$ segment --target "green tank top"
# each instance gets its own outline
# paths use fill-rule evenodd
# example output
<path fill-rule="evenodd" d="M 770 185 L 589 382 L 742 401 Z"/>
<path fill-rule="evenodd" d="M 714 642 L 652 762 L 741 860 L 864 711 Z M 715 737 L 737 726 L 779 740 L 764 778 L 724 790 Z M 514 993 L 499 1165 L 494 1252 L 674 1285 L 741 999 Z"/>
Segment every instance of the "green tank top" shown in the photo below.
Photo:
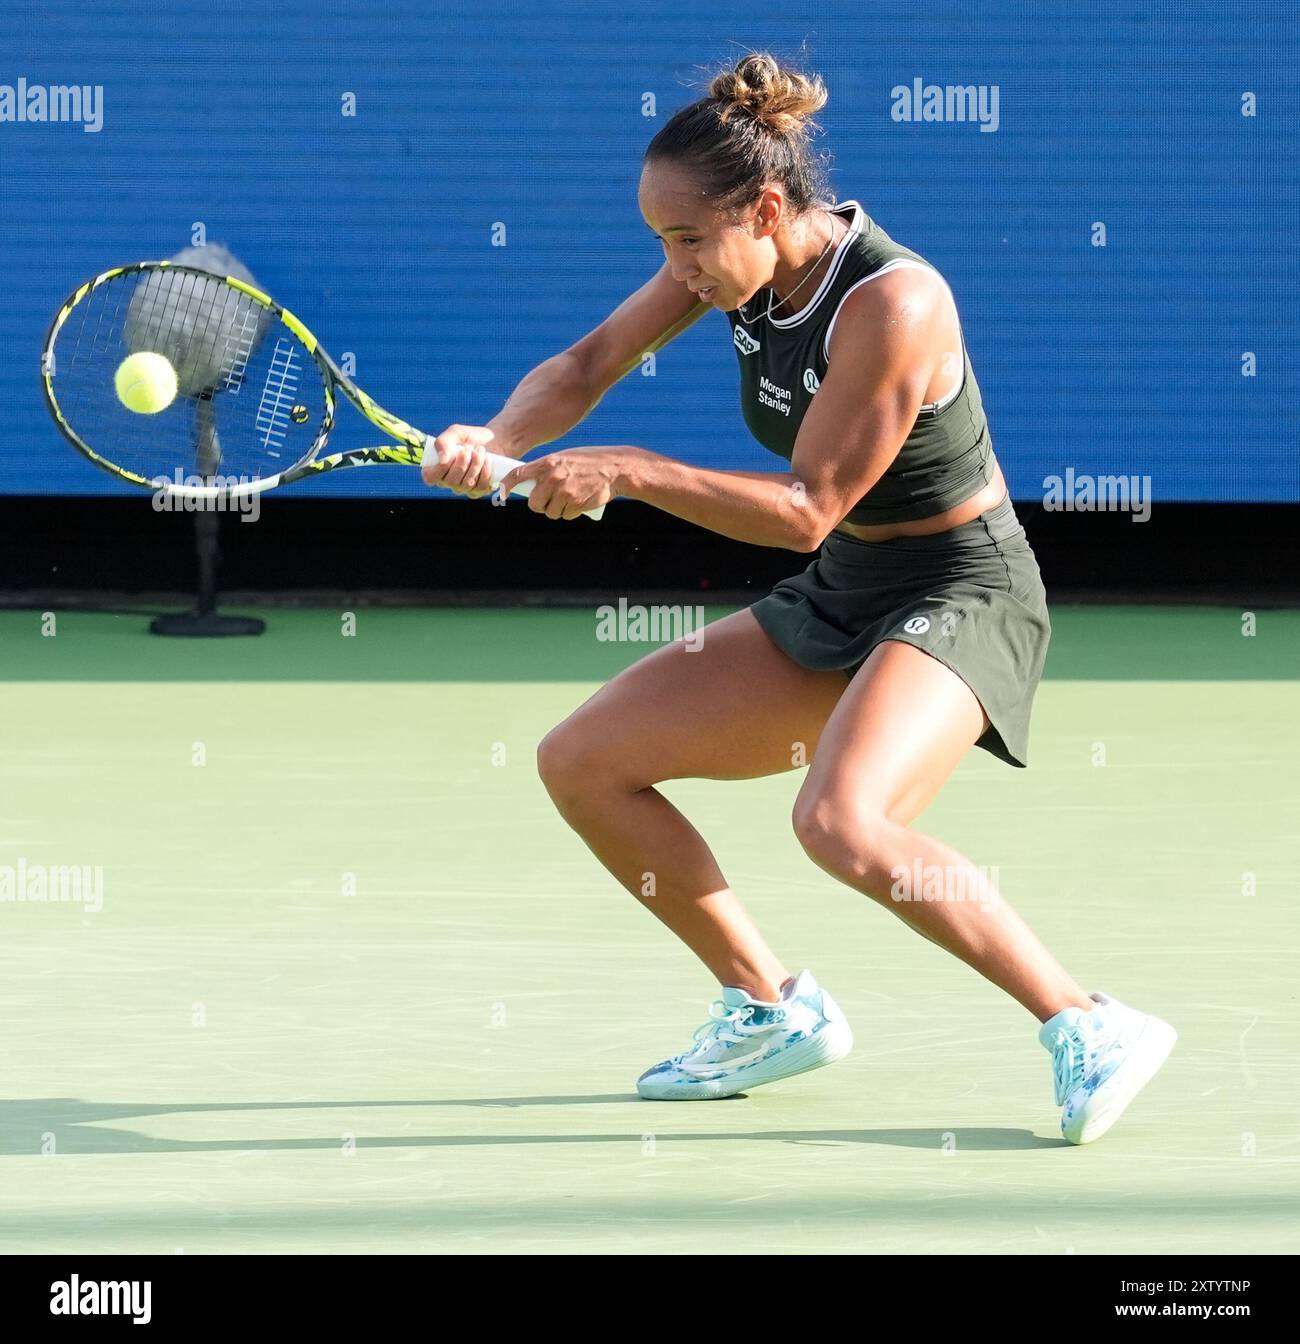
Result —
<path fill-rule="evenodd" d="M 759 443 L 789 461 L 803 417 L 828 370 L 831 331 L 844 300 L 853 289 L 899 267 L 936 268 L 918 254 L 892 240 L 853 200 L 833 208 L 849 225 L 816 292 L 802 309 L 786 318 L 764 316 L 772 295 L 763 288 L 741 309 L 728 314 L 740 368 L 741 398 L 745 421 Z M 992 478 L 994 465 L 987 419 L 962 336 L 962 380 L 939 401 L 922 407 L 899 453 L 878 482 L 847 514 L 845 520 L 862 525 L 901 522 L 932 516 L 965 501 Z"/>

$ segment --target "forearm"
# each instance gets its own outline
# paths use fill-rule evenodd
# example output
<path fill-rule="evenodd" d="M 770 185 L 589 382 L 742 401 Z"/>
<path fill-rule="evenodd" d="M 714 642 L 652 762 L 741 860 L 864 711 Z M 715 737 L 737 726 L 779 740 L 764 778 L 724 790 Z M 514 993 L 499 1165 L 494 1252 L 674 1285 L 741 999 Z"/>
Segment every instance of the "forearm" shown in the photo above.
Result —
<path fill-rule="evenodd" d="M 810 507 L 805 486 L 790 472 L 777 473 L 715 470 L 691 466 L 639 448 L 627 448 L 627 463 L 616 493 L 650 504 L 671 514 L 725 536 L 748 543 L 801 551 L 814 551 L 824 538 L 815 510 Z"/>
<path fill-rule="evenodd" d="M 584 419 L 600 398 L 593 393 L 581 360 L 566 350 L 544 361 L 525 376 L 510 395 L 502 410 L 486 424 L 494 433 L 493 451 L 520 458 L 533 448 L 559 438 Z"/>

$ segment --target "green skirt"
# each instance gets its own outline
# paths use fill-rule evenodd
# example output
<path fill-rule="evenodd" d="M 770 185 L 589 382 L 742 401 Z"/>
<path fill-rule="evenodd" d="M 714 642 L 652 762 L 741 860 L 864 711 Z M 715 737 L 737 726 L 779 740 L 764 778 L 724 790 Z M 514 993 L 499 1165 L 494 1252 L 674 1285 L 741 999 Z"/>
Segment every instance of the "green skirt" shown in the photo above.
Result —
<path fill-rule="evenodd" d="M 991 724 L 977 744 L 1014 767 L 1026 765 L 1030 713 L 1050 638 L 1050 623 L 1039 568 L 1009 498 L 977 518 L 943 534 L 870 543 L 833 532 L 806 571 L 783 581 L 750 608 L 764 631 L 794 662 L 811 669 L 856 672 L 877 644 L 888 639 L 912 644 L 952 669 L 975 693 Z"/>

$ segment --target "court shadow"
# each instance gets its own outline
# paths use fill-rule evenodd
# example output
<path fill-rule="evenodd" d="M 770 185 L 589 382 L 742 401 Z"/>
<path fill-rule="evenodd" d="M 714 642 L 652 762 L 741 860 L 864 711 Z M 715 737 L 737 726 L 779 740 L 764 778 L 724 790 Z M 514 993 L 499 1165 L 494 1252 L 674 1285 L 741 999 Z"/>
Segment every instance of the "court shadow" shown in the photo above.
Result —
<path fill-rule="evenodd" d="M 440 1148 L 607 1143 L 622 1144 L 640 1140 L 651 1124 L 667 1114 L 671 1104 L 642 1102 L 634 1093 L 400 1100 L 304 1101 L 172 1104 L 87 1101 L 73 1098 L 0 1100 L 0 1156 L 28 1157 L 51 1151 L 60 1155 L 335 1150 L 351 1140 L 357 1148 Z M 111 1126 L 107 1122 L 158 1116 L 218 1113 L 234 1115 L 283 1111 L 368 1112 L 383 1108 L 485 1108 L 512 1109 L 536 1106 L 589 1106 L 637 1103 L 626 1131 L 533 1134 L 360 1134 L 346 1125 L 333 1134 L 304 1137 L 245 1137 L 226 1139 L 158 1138 Z M 1062 1138 L 1040 1136 L 1021 1128 L 807 1129 L 654 1132 L 658 1143 L 768 1142 L 835 1147 L 849 1145 L 893 1146 L 925 1150 L 1010 1151 L 1069 1146 Z M 729 1099 L 734 1108 L 744 1097 Z"/>
<path fill-rule="evenodd" d="M 500 683 L 604 682 L 656 646 L 650 641 L 597 639 L 595 612 L 610 596 L 594 593 L 577 607 L 495 606 L 366 608 L 364 639 L 339 639 L 338 603 L 303 608 L 248 609 L 269 622 L 265 637 L 255 640 L 160 640 L 149 635 L 147 613 L 71 611 L 59 615 L 59 639 L 40 636 L 40 610 L 0 611 L 0 681 L 159 682 Z M 1047 680 L 1213 681 L 1291 680 L 1300 657 L 1300 612 L 1277 609 L 1266 617 L 1267 638 L 1242 638 L 1241 609 L 1235 606 L 1052 606 L 1053 641 L 1044 674 Z M 711 605 L 701 609 L 706 623 L 728 614 L 733 606 Z M 675 602 L 674 611 L 694 611 L 691 603 Z"/>

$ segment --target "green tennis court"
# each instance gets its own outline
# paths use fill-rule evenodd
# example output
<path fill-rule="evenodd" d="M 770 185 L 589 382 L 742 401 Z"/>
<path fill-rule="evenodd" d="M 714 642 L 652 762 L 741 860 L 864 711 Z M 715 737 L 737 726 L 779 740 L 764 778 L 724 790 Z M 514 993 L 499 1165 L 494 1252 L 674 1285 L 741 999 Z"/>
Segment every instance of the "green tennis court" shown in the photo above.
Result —
<path fill-rule="evenodd" d="M 792 969 L 810 966 L 849 1013 L 858 1045 L 839 1066 L 712 1106 L 640 1102 L 633 1081 L 647 1065 L 683 1047 L 715 989 L 705 972 L 597 866 L 552 810 L 533 768 L 534 746 L 547 728 L 647 646 L 598 642 L 591 610 L 357 610 L 351 635 L 339 610 L 270 610 L 265 638 L 224 642 L 151 639 L 138 616 L 0 612 L 0 874 L 83 865 L 102 870 L 102 909 L 71 901 L 0 901 L 6 1034 L 0 1102 L 0 1249 L 7 1251 L 704 1251 L 743 1236 L 806 1252 L 1300 1250 L 1300 1097 L 1295 960 L 1300 800 L 1300 611 L 1258 611 L 1253 635 L 1236 609 L 1059 606 L 1049 674 L 1037 701 L 1032 769 L 1017 773 L 975 752 L 921 824 L 998 872 L 1000 887 L 1082 982 L 1167 1017 L 1181 1032 L 1171 1063 L 1100 1144 L 1074 1149 L 1059 1139 L 1049 1057 L 1024 1011 L 883 911 L 813 868 L 788 830 L 798 774 L 745 784 L 669 784 Z"/>

